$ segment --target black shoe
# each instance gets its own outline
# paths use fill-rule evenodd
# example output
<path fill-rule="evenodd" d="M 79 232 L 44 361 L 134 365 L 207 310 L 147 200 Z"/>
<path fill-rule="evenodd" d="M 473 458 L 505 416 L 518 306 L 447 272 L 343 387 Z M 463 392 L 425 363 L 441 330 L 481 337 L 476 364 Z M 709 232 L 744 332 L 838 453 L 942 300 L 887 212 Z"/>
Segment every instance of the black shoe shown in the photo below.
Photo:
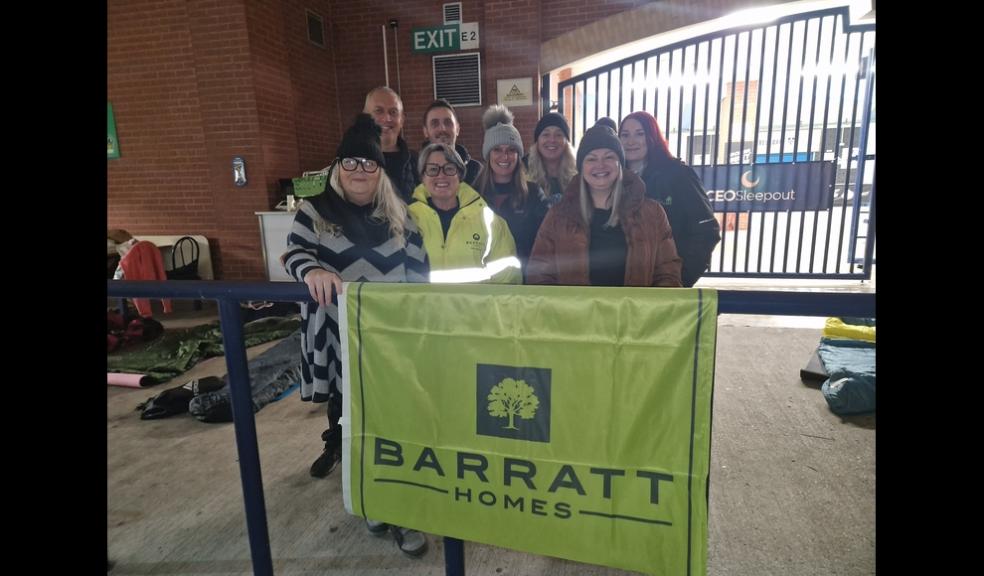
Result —
<path fill-rule="evenodd" d="M 391 531 L 393 534 L 398 548 L 406 554 L 412 557 L 418 557 L 423 555 L 428 550 L 428 543 L 425 535 L 419 531 L 411 529 L 395 526 L 391 526 Z"/>
<path fill-rule="evenodd" d="M 310 467 L 310 476 L 317 478 L 323 478 L 329 475 L 339 463 L 341 459 L 340 433 L 333 435 L 329 429 L 322 433 L 322 437 L 325 441 L 325 447 L 322 453 Z M 335 436 L 339 436 L 338 442 L 335 441 Z"/>

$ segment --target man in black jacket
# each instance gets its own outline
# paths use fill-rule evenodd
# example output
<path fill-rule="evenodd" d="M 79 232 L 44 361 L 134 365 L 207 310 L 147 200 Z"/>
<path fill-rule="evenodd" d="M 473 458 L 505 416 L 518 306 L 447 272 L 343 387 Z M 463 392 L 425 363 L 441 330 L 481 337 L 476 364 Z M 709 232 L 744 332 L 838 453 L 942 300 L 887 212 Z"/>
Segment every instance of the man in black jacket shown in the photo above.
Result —
<path fill-rule="evenodd" d="M 374 120 L 382 129 L 381 146 L 385 161 L 385 172 L 390 178 L 398 194 L 405 202 L 409 203 L 414 189 L 420 182 L 416 169 L 417 161 L 417 153 L 409 149 L 401 134 L 405 118 L 402 100 L 396 92 L 388 87 L 382 86 L 373 89 L 367 94 L 363 112 L 372 115 Z"/>
<path fill-rule="evenodd" d="M 423 115 L 423 134 L 425 138 L 421 148 L 425 147 L 431 142 L 439 142 L 449 145 L 460 155 L 466 166 L 466 171 L 461 180 L 473 186 L 482 166 L 481 162 L 471 158 L 465 146 L 455 143 L 461 129 L 453 107 L 448 101 L 442 98 L 432 102 Z"/>

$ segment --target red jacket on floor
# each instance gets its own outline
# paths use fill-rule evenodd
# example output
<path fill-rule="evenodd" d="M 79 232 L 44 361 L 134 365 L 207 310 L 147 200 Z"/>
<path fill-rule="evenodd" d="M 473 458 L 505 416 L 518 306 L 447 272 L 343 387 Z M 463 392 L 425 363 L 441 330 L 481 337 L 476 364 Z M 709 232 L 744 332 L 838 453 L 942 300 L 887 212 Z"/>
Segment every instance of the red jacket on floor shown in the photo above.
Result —
<path fill-rule="evenodd" d="M 156 280 L 165 281 L 167 278 L 161 254 L 156 245 L 148 241 L 140 241 L 133 246 L 120 261 L 120 265 L 123 271 L 124 279 L 129 280 Z M 152 309 L 149 299 L 138 299 L 134 298 L 133 302 L 142 317 L 152 317 Z M 169 313 L 173 310 L 169 299 L 162 299 L 164 312 Z"/>

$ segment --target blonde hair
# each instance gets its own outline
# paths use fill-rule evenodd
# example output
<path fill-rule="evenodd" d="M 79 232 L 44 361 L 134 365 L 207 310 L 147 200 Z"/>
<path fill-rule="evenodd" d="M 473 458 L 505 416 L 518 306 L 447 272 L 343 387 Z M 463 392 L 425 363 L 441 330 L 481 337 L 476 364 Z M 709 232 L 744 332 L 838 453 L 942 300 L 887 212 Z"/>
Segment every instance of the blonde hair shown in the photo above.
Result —
<path fill-rule="evenodd" d="M 528 162 L 529 166 L 528 175 L 529 180 L 537 183 L 547 196 L 554 192 L 563 194 L 569 182 L 577 173 L 575 157 L 570 143 L 565 140 L 565 146 L 560 159 L 558 179 L 562 189 L 558 191 L 550 190 L 549 177 L 546 167 L 540 155 L 536 141 L 532 146 L 528 156 Z"/>
<path fill-rule="evenodd" d="M 604 225 L 607 228 L 613 228 L 619 224 L 618 214 L 622 197 L 624 195 L 623 176 L 623 169 L 619 163 L 619 172 L 612 188 L 612 198 L 611 215 Z M 586 225 L 590 230 L 592 215 L 594 208 L 589 187 L 587 185 L 582 175 L 579 175 L 580 183 L 580 205 L 582 216 Z"/>
<path fill-rule="evenodd" d="M 405 246 L 405 233 L 407 214 L 406 204 L 399 198 L 388 176 L 382 166 L 378 166 L 380 177 L 373 196 L 373 204 L 375 208 L 371 216 L 378 221 L 388 222 L 391 235 L 397 242 L 400 247 Z M 341 169 L 337 161 L 331 171 L 329 179 L 330 189 L 345 199 L 344 192 L 342 188 L 338 174 Z"/>
<path fill-rule="evenodd" d="M 512 189 L 510 196 L 510 203 L 514 210 L 519 210 L 525 205 L 529 193 L 527 183 L 528 177 L 521 158 L 519 158 L 509 185 Z M 494 182 L 492 177 L 491 162 L 491 153 L 490 153 L 477 176 L 474 188 L 487 202 L 490 206 L 494 206 L 493 198 L 494 192 Z"/>

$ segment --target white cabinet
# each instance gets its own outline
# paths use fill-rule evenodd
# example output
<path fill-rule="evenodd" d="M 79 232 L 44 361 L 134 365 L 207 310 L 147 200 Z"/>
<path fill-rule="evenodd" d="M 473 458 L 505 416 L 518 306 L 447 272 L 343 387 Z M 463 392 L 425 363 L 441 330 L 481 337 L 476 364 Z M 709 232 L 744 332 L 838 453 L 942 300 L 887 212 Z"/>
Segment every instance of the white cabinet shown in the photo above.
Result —
<path fill-rule="evenodd" d="M 287 249 L 287 240 L 296 212 L 275 211 L 273 212 L 255 212 L 259 219 L 261 238 L 264 260 L 267 276 L 270 281 L 295 281 L 286 272 L 280 261 L 281 256 Z"/>

